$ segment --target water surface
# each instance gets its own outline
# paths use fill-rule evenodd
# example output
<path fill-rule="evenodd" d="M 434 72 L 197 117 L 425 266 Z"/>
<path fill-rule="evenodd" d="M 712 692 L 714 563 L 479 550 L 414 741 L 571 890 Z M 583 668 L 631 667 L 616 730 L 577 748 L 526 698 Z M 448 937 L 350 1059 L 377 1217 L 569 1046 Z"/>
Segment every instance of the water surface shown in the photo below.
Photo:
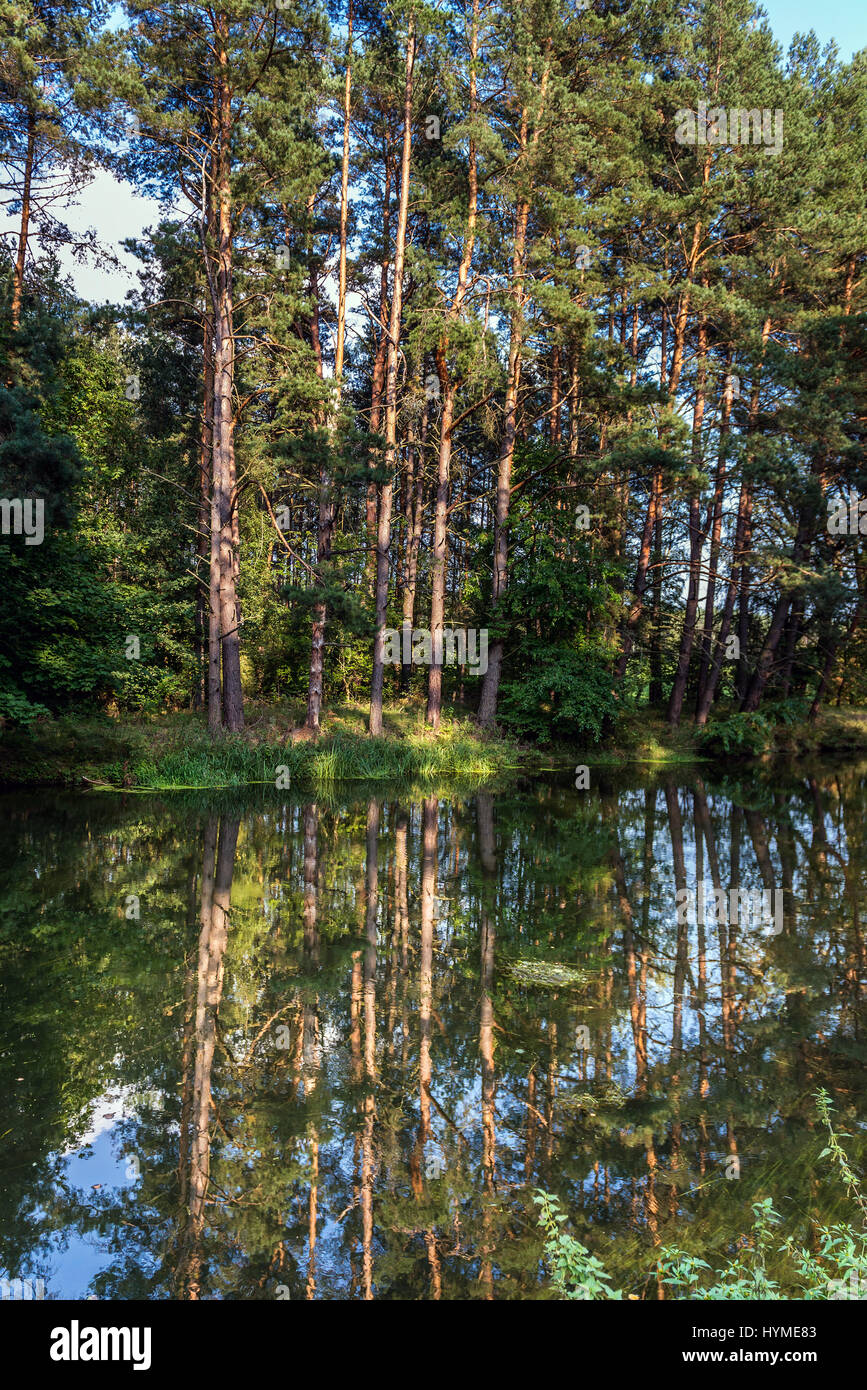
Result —
<path fill-rule="evenodd" d="M 838 1215 L 845 1195 L 827 1176 L 812 1095 L 824 1085 L 856 1140 L 863 1118 L 866 774 L 827 768 L 768 787 L 692 775 L 609 774 L 592 768 L 590 789 L 544 779 L 464 800 L 345 794 L 318 803 L 278 793 L 248 798 L 35 793 L 0 800 L 0 1273 L 44 1283 L 46 1297 L 312 1299 L 541 1298 L 547 1292 L 532 1195 L 538 1187 L 559 1195 L 579 1235 L 629 1294 L 656 1299 L 655 1257 L 666 1244 L 724 1258 L 750 1224 L 750 1202 L 770 1195 L 792 1231 Z M 712 906 L 733 887 L 741 893 L 739 921 Z M 782 906 L 778 921 L 758 912 L 762 892 Z"/>

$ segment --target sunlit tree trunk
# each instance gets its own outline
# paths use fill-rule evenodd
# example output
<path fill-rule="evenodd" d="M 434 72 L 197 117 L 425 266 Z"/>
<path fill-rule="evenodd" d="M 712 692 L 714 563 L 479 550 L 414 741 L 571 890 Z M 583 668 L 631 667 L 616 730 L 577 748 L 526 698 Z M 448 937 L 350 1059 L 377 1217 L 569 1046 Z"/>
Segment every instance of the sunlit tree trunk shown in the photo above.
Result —
<path fill-rule="evenodd" d="M 704 616 L 697 690 L 696 713 L 700 708 L 709 671 L 713 638 L 714 606 L 721 541 L 723 509 L 727 467 L 727 450 L 733 393 L 733 384 L 731 378 L 732 357 L 729 353 L 719 422 L 717 464 L 713 497 L 710 509 L 710 541 L 707 582 L 704 607 Z"/>
<path fill-rule="evenodd" d="M 218 131 L 215 185 L 217 244 L 217 263 L 213 286 L 214 338 L 214 446 L 212 519 L 219 521 L 219 603 L 221 646 L 223 722 L 231 733 L 244 728 L 240 659 L 239 612 L 236 582 L 237 568 L 237 510 L 233 396 L 235 363 L 233 318 L 232 209 L 230 182 L 230 153 L 233 122 L 230 83 L 226 45 L 228 20 L 220 15 L 215 35 L 218 66 Z"/>
<path fill-rule="evenodd" d="M 388 474 L 381 488 L 377 532 L 377 551 L 374 646 L 369 729 L 371 735 L 378 736 L 383 732 L 384 638 L 387 617 L 391 523 L 397 432 L 397 374 L 402 308 L 402 293 L 411 167 L 413 82 L 416 47 L 414 20 L 410 15 L 405 58 L 404 121 L 399 208 L 395 242 L 394 275 L 387 354 L 385 401 L 385 466 Z"/>
<path fill-rule="evenodd" d="M 435 500 L 431 587 L 431 622 L 432 654 L 429 672 L 426 720 L 435 730 L 439 727 L 442 701 L 443 656 L 442 648 L 448 541 L 447 512 L 449 491 L 456 384 L 451 375 L 448 361 L 449 331 L 462 312 L 474 250 L 478 195 L 476 139 L 471 135 L 469 144 L 468 173 L 469 192 L 467 221 L 455 292 L 447 317 L 447 322 L 435 355 L 442 396 L 437 484 Z M 478 16 L 479 0 L 474 0 L 470 42 L 470 82 L 469 105 L 471 119 L 476 115 L 476 67 L 478 43 Z"/>
<path fill-rule="evenodd" d="M 697 618 L 701 572 L 701 560 L 706 531 L 702 526 L 700 514 L 701 504 L 697 480 L 692 485 L 689 502 L 689 561 L 687 594 L 678 659 L 668 707 L 667 717 L 670 727 L 678 727 L 686 693 Z M 699 324 L 697 373 L 692 428 L 692 464 L 694 475 L 701 468 L 703 451 L 702 430 L 704 413 L 707 343 L 707 322 L 703 316 Z"/>
<path fill-rule="evenodd" d="M 404 658 L 408 650 L 411 659 L 411 635 L 413 630 L 418 572 L 418 558 L 423 526 L 425 471 L 425 454 L 428 428 L 429 404 L 425 396 L 418 439 L 410 438 L 406 482 L 404 565 L 402 580 L 402 632 L 411 634 L 401 641 L 401 693 L 409 692 L 412 663 Z"/>
<path fill-rule="evenodd" d="M 22 308 L 24 280 L 31 214 L 31 195 L 36 143 L 36 114 L 29 112 L 27 122 L 27 141 L 24 164 L 17 251 L 13 269 L 12 292 L 10 310 L 11 327 L 14 333 L 19 328 Z"/>

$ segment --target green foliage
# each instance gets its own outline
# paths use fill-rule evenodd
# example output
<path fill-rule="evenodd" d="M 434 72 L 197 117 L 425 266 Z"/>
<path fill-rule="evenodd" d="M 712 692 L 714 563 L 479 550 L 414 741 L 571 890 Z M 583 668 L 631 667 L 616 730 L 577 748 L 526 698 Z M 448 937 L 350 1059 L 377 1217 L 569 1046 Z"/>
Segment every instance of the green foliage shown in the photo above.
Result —
<path fill-rule="evenodd" d="M 757 711 L 749 713 L 735 713 L 723 718 L 717 718 L 703 733 L 701 741 L 703 746 L 711 751 L 734 752 L 749 754 L 758 754 L 768 750 L 773 736 L 773 726 L 764 715 Z"/>
<path fill-rule="evenodd" d="M 527 667 L 504 681 L 500 713 L 503 726 L 516 735 L 545 745 L 555 741 L 577 741 L 588 736 L 598 740 L 605 724 L 616 716 L 618 705 L 612 686 L 610 670 L 596 644 L 582 641 L 577 650 L 562 646 L 552 647 L 529 638 L 522 647 L 521 656 Z"/>
<path fill-rule="evenodd" d="M 735 1252 L 717 1268 L 696 1255 L 673 1247 L 662 1247 L 655 1271 L 674 1298 L 704 1301 L 785 1300 L 819 1300 L 861 1298 L 867 1285 L 867 1200 L 834 1128 L 830 1097 L 823 1087 L 814 1094 L 817 1114 L 828 1130 L 828 1141 L 817 1157 L 831 1160 L 860 1219 L 860 1229 L 842 1222 L 815 1226 L 809 1247 L 796 1234 L 782 1235 L 783 1218 L 768 1196 L 752 1203 L 753 1220 L 750 1232 L 737 1238 Z M 546 1235 L 545 1252 L 555 1296 L 566 1299 L 590 1298 L 619 1299 L 623 1293 L 613 1290 L 603 1265 L 566 1229 L 567 1218 L 556 1198 L 541 1190 L 533 1196 L 540 1208 L 539 1223 Z"/>
<path fill-rule="evenodd" d="M 804 700 L 775 701 L 761 711 L 739 712 L 717 717 L 703 730 L 700 743 L 704 750 L 715 753 L 731 753 L 754 756 L 771 752 L 778 727 L 789 728 L 805 718 L 806 706 Z"/>
<path fill-rule="evenodd" d="M 564 554 L 565 540 L 540 530 L 540 512 L 523 504 L 517 507 L 513 534 L 513 575 L 492 634 L 500 627 L 505 633 L 507 656 L 498 712 L 503 726 L 516 735 L 545 745 L 555 741 L 573 742 L 589 738 L 597 740 L 619 711 L 611 675 L 612 652 L 606 640 L 606 615 L 614 569 L 586 540 L 571 548 L 568 557 Z M 547 451 L 522 451 L 521 466 L 526 469 L 551 461 Z M 558 529 L 563 526 L 563 515 L 553 508 L 549 515 Z"/>
<path fill-rule="evenodd" d="M 9 723 L 27 722 L 37 714 L 109 707 L 150 710 L 188 700 L 193 669 L 194 578 L 183 569 L 189 534 L 174 502 L 187 460 L 172 415 L 158 427 L 169 394 L 168 378 L 181 375 L 184 366 L 164 343 L 153 378 L 143 371 L 143 396 L 137 403 L 124 398 L 129 362 L 118 330 L 92 318 L 70 297 L 66 300 L 69 323 L 56 320 L 46 334 L 38 312 L 24 320 L 24 333 L 34 335 L 27 364 L 21 359 L 27 337 L 15 346 L 16 369 L 27 383 L 0 389 L 0 487 L 4 496 L 30 496 L 45 500 L 45 535 L 42 544 L 27 546 L 20 536 L 0 537 L 0 578 L 6 601 L 0 612 L 0 704 Z M 140 657 L 129 660 L 125 645 L 129 635 L 139 639 Z M 143 443 L 140 430 L 147 419 L 149 439 Z M 168 432 L 172 450 L 158 436 Z"/>
<path fill-rule="evenodd" d="M 557 1297 L 567 1300 L 620 1300 L 623 1296 L 622 1291 L 614 1289 L 601 1261 L 590 1253 L 584 1245 L 564 1229 L 567 1219 L 557 1198 L 539 1189 L 533 1196 L 533 1200 L 539 1208 L 538 1223 L 545 1233 L 545 1260 L 551 1274 L 552 1284 Z"/>

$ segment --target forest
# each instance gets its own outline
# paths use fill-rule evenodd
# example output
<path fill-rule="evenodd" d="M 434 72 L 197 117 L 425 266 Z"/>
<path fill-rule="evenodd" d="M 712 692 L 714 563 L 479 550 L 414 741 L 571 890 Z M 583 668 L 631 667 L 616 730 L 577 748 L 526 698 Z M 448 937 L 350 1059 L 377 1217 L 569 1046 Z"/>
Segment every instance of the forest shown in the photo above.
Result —
<path fill-rule="evenodd" d="M 388 709 L 412 709 L 434 738 L 453 719 L 539 747 L 599 743 L 630 717 L 745 749 L 764 727 L 809 721 L 863 703 L 865 338 L 867 61 L 799 34 L 785 56 L 752 1 L 470 0 L 159 4 L 9 0 L 0 20 L 0 163 L 7 216 L 0 252 L 1 718 L 13 733 L 95 713 L 117 719 L 189 711 L 213 736 L 245 730 L 245 710 L 280 707 L 279 735 L 316 739 L 334 706 L 361 708 L 369 735 L 387 733 Z M 138 259 L 138 285 L 122 305 L 82 299 L 60 255 L 112 257 L 111 248 L 68 227 L 64 212 L 102 169 L 157 201 L 162 217 L 125 246 Z"/>

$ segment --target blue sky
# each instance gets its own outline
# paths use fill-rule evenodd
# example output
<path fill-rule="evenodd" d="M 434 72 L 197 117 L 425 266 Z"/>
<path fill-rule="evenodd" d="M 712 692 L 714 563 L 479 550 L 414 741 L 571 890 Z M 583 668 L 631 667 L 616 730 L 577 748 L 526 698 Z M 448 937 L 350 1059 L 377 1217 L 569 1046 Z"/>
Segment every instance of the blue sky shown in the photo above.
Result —
<path fill-rule="evenodd" d="M 794 32 L 806 33 L 813 28 L 822 44 L 831 39 L 836 40 L 843 60 L 848 60 L 855 51 L 867 46 L 867 7 L 864 0 L 828 0 L 820 5 L 811 0 L 761 0 L 775 36 L 786 51 Z"/>

